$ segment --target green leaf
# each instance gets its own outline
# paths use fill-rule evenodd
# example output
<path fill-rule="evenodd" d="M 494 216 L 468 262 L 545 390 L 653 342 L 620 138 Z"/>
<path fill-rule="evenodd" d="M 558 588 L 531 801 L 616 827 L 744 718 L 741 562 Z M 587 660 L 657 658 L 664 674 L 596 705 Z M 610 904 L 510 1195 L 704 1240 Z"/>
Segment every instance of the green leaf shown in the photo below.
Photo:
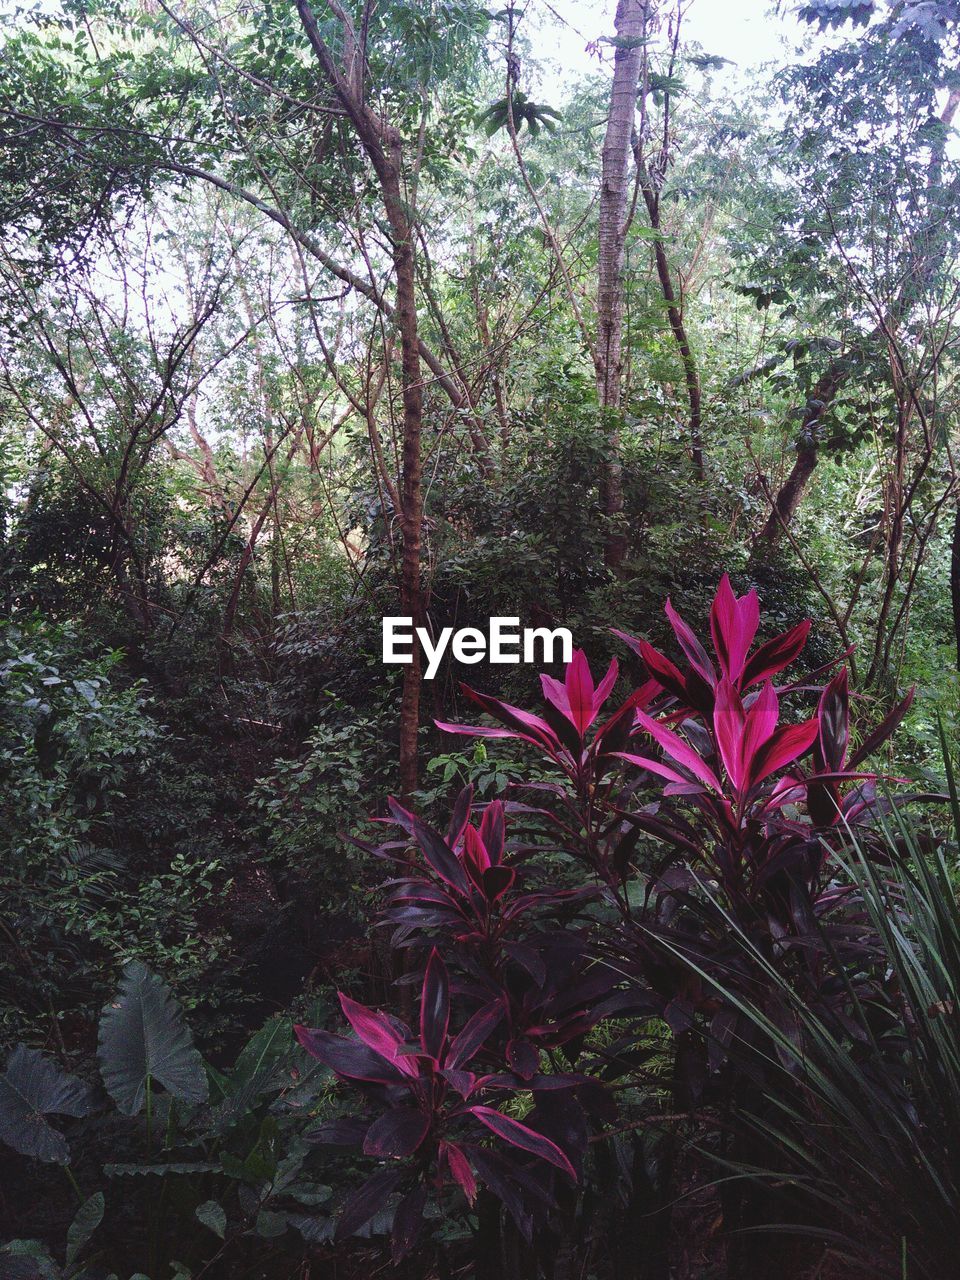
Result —
<path fill-rule="evenodd" d="M 217 1201 L 209 1200 L 198 1206 L 195 1211 L 196 1218 L 216 1234 L 219 1238 L 224 1239 L 226 1230 L 226 1215 L 224 1209 Z"/>
<path fill-rule="evenodd" d="M 18 1045 L 12 1052 L 7 1062 L 5 1074 L 0 1079 L 0 1139 L 19 1153 L 47 1162 L 67 1164 L 70 1158 L 66 1140 L 60 1132 L 48 1123 L 46 1116 L 56 1114 L 78 1117 L 87 1115 L 92 1108 L 91 1094 L 88 1086 L 75 1077 L 64 1072 L 37 1050 Z"/>
<path fill-rule="evenodd" d="M 33 1240 L 13 1240 L 0 1249 L 0 1280 L 58 1280 L 61 1271 L 43 1244 Z"/>
<path fill-rule="evenodd" d="M 208 1085 L 202 1058 L 194 1047 L 192 1035 L 184 1021 L 182 1011 L 166 984 L 139 961 L 132 961 L 125 966 L 117 998 L 105 1007 L 100 1022 L 97 1054 L 104 1085 L 122 1113 L 135 1116 L 143 1108 L 148 1081 L 158 1081 L 176 1098 L 189 1102 L 204 1102 L 208 1096 Z"/>
<path fill-rule="evenodd" d="M 276 1212 L 265 1209 L 261 1209 L 257 1217 L 255 1228 L 257 1234 L 263 1238 L 275 1238 L 285 1234 L 288 1227 L 288 1215 L 283 1212 Z"/>
<path fill-rule="evenodd" d="M 105 1200 L 102 1192 L 96 1192 L 81 1205 L 67 1232 L 66 1251 L 65 1257 L 68 1265 L 74 1262 L 80 1252 L 86 1245 L 101 1222 L 104 1214 Z"/>
<path fill-rule="evenodd" d="M 104 1172 L 107 1177 L 124 1176 L 154 1176 L 199 1174 L 222 1171 L 220 1165 L 214 1163 L 198 1162 L 171 1162 L 159 1164 L 113 1163 L 104 1165 Z"/>

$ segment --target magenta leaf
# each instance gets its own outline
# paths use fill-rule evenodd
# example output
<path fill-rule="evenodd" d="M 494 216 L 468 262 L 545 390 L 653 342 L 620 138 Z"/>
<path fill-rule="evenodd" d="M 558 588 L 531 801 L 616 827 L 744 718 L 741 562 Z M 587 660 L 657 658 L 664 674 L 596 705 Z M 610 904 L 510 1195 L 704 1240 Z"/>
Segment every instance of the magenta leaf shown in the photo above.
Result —
<path fill-rule="evenodd" d="M 819 752 L 820 758 L 817 762 L 821 771 L 837 771 L 843 768 L 846 758 L 849 730 L 849 706 L 847 669 L 843 666 L 824 689 L 819 702 L 817 717 L 819 724 Z"/>
<path fill-rule="evenodd" d="M 710 627 L 714 645 L 723 672 L 733 682 L 739 681 L 745 665 L 747 655 L 759 625 L 759 602 L 756 592 L 752 591 L 740 599 L 735 596 L 728 575 L 724 573 L 715 596 L 710 615 Z"/>
<path fill-rule="evenodd" d="M 477 1182 L 469 1163 L 463 1151 L 455 1144 L 447 1142 L 441 1144 L 441 1150 L 446 1159 L 450 1173 L 455 1182 L 461 1187 L 468 1201 L 472 1206 L 476 1198 L 477 1190 Z"/>
<path fill-rule="evenodd" d="M 721 760 L 734 788 L 739 791 L 743 784 L 742 751 L 745 726 L 745 714 L 742 701 L 729 677 L 725 674 L 718 683 L 713 718 L 714 732 Z"/>
<path fill-rule="evenodd" d="M 671 767 L 653 759 L 631 753 L 617 752 L 616 756 L 638 767 L 654 773 L 672 782 L 685 786 L 691 785 L 690 779 Z"/>
<path fill-rule="evenodd" d="M 397 1158 L 409 1156 L 418 1149 L 430 1129 L 430 1116 L 414 1108 L 399 1107 L 386 1112 L 371 1125 L 364 1138 L 363 1149 L 365 1154 L 382 1158 Z"/>
<path fill-rule="evenodd" d="M 359 1041 L 351 1040 L 320 1029 L 313 1030 L 297 1024 L 294 1028 L 295 1036 L 305 1050 L 339 1075 L 350 1079 L 378 1083 L 397 1083 L 410 1072 L 403 1073 L 381 1054 L 375 1052 Z"/>
<path fill-rule="evenodd" d="M 361 1041 L 395 1067 L 405 1076 L 413 1077 L 418 1074 L 415 1064 L 408 1058 L 397 1056 L 404 1043 L 403 1039 L 383 1013 L 369 1009 L 352 1000 L 343 993 L 338 993 L 342 1011 Z"/>
<path fill-rule="evenodd" d="M 818 722 L 816 718 L 811 719 L 796 726 L 785 726 L 778 729 L 759 751 L 752 762 L 748 786 L 755 785 L 770 775 L 798 759 L 810 748 L 816 739 L 818 731 Z"/>
<path fill-rule="evenodd" d="M 691 628 L 676 612 L 668 598 L 665 605 L 665 612 L 683 651 L 688 660 L 701 677 L 712 687 L 716 685 L 716 673 L 710 658 Z"/>
<path fill-rule="evenodd" d="M 583 650 L 576 650 L 566 670 L 566 688 L 572 722 L 582 738 L 594 717 L 594 702 L 595 686 L 586 656 Z"/>
<path fill-rule="evenodd" d="M 677 733 L 655 720 L 644 712 L 639 710 L 635 713 L 637 724 L 649 734 L 672 760 L 686 768 L 699 780 L 709 788 L 719 793 L 721 789 L 719 781 L 711 769 L 692 748 Z"/>
<path fill-rule="evenodd" d="M 469 1020 L 463 1028 L 452 1040 L 446 1058 L 446 1065 L 450 1068 L 458 1068 L 470 1061 L 504 1017 L 504 1007 L 502 1001 L 498 999 L 477 1011 Z"/>
<path fill-rule="evenodd" d="M 420 1028 L 421 1043 L 425 1053 L 435 1060 L 440 1060 L 446 1040 L 450 1009 L 449 996 L 449 983 L 447 969 L 435 947 L 429 959 L 425 973 L 421 997 Z"/>
<path fill-rule="evenodd" d="M 480 828 L 480 836 L 488 856 L 488 864 L 498 864 L 502 858 L 505 840 L 505 821 L 503 803 L 498 800 L 487 805 L 482 818 Z"/>
<path fill-rule="evenodd" d="M 683 702 L 688 700 L 687 680 L 675 664 L 642 639 L 638 643 L 640 655 L 649 674 L 659 682 L 663 687 Z"/>
<path fill-rule="evenodd" d="M 501 865 L 488 868 L 483 874 L 482 880 L 484 893 L 489 902 L 494 902 L 512 887 L 516 874 L 513 868 Z"/>
<path fill-rule="evenodd" d="M 405 809 L 390 796 L 388 803 L 391 813 L 398 823 L 413 837 L 429 865 L 441 879 L 465 895 L 469 890 L 466 876 L 460 861 L 441 836 L 418 817 Z"/>
<path fill-rule="evenodd" d="M 555 1143 L 523 1124 L 492 1108 L 478 1105 L 468 1110 L 484 1125 L 496 1135 L 509 1144 L 536 1156 L 560 1169 L 576 1181 L 576 1174 L 568 1158 Z"/>
<path fill-rule="evenodd" d="M 755 683 L 783 670 L 797 658 L 805 646 L 811 625 L 810 620 L 805 620 L 789 631 L 777 636 L 760 646 L 746 663 L 740 679 L 741 688 L 746 688 Z"/>

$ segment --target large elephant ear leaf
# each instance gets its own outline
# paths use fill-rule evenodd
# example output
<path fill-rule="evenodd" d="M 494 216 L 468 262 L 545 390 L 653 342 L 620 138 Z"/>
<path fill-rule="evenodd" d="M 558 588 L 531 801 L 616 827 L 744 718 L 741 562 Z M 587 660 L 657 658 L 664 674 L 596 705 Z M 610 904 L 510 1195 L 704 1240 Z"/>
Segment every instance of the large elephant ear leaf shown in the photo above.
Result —
<path fill-rule="evenodd" d="M 148 1081 L 159 1083 L 176 1098 L 190 1102 L 204 1102 L 208 1095 L 206 1071 L 180 1007 L 165 983 L 141 962 L 132 960 L 124 968 L 118 995 L 104 1009 L 100 1020 L 97 1055 L 104 1085 L 122 1113 L 136 1116 L 144 1105 Z"/>
<path fill-rule="evenodd" d="M 67 1164 L 70 1158 L 66 1139 L 46 1118 L 51 1115 L 85 1116 L 92 1110 L 91 1090 L 82 1081 L 64 1072 L 37 1050 L 20 1045 L 15 1048 L 8 1059 L 4 1074 L 0 1078 L 0 1140 L 22 1154 L 47 1162 Z"/>

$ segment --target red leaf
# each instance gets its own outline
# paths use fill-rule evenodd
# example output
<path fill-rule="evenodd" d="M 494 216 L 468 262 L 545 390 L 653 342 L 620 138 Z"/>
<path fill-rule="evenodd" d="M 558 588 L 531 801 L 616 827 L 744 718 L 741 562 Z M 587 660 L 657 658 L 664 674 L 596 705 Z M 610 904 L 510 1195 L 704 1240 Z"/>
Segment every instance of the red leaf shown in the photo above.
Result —
<path fill-rule="evenodd" d="M 414 814 L 404 808 L 392 797 L 388 797 L 388 806 L 393 817 L 415 840 L 429 866 L 443 880 L 465 895 L 469 888 L 464 870 L 458 858 L 439 834 Z"/>
<path fill-rule="evenodd" d="M 638 710 L 636 716 L 638 725 L 643 728 L 674 761 L 682 765 L 708 787 L 719 793 L 721 789 L 719 781 L 711 769 L 691 747 L 677 734 L 642 711 Z"/>
<path fill-rule="evenodd" d="M 490 867 L 490 859 L 486 846 L 479 833 L 471 825 L 464 830 L 463 845 L 463 860 L 471 877 L 478 886 L 481 885 L 483 873 Z"/>
<path fill-rule="evenodd" d="M 716 672 L 708 655 L 693 631 L 674 609 L 668 597 L 665 606 L 665 613 L 688 660 L 706 682 L 712 687 L 716 685 Z"/>
<path fill-rule="evenodd" d="M 735 789 L 741 791 L 743 782 L 742 755 L 745 721 L 745 714 L 741 698 L 729 677 L 724 674 L 717 687 L 713 719 L 714 734 L 724 767 Z"/>
<path fill-rule="evenodd" d="M 764 745 L 753 760 L 748 785 L 752 786 L 801 757 L 812 745 L 817 736 L 818 722 L 816 718 L 811 719 L 798 725 L 780 727 Z"/>
<path fill-rule="evenodd" d="M 688 692 L 686 679 L 677 667 L 667 658 L 643 640 L 637 641 L 639 651 L 647 670 L 667 691 L 672 693 L 684 703 L 688 702 Z"/>
<path fill-rule="evenodd" d="M 503 803 L 498 800 L 489 804 L 484 812 L 480 827 L 480 836 L 488 856 L 488 865 L 497 864 L 502 860 L 505 838 L 505 821 Z"/>
<path fill-rule="evenodd" d="M 480 693 L 463 683 L 460 687 L 466 696 L 476 703 L 491 716 L 517 731 L 522 736 L 527 735 L 542 745 L 554 750 L 560 745 L 554 732 L 544 720 L 519 708 Z"/>
<path fill-rule="evenodd" d="M 747 662 L 740 679 L 741 688 L 745 688 L 786 668 L 797 658 L 805 646 L 811 625 L 810 620 L 805 620 L 789 631 L 777 636 L 760 646 Z"/>
<path fill-rule="evenodd" d="M 469 1163 L 466 1157 L 460 1148 L 454 1144 L 445 1142 L 441 1144 L 441 1152 L 445 1157 L 452 1177 L 461 1188 L 471 1206 L 475 1202 L 477 1191 L 477 1182 Z"/>
<path fill-rule="evenodd" d="M 446 1066 L 450 1068 L 458 1068 L 471 1059 L 503 1018 L 504 1010 L 502 1002 L 498 999 L 476 1012 L 451 1042 L 446 1058 Z"/>
<path fill-rule="evenodd" d="M 396 1108 L 383 1114 L 371 1125 L 364 1139 L 363 1150 L 364 1154 L 384 1158 L 397 1158 L 409 1156 L 419 1148 L 430 1128 L 430 1116 L 413 1108 Z"/>
<path fill-rule="evenodd" d="M 559 1168 L 576 1181 L 576 1174 L 568 1158 L 555 1143 L 530 1128 L 494 1109 L 483 1106 L 474 1106 L 469 1110 L 482 1124 L 507 1143 L 536 1156 Z"/>
<path fill-rule="evenodd" d="M 605 675 L 596 689 L 594 696 L 592 718 L 595 718 L 599 711 L 610 695 L 618 677 L 619 671 L 619 665 L 616 659 L 613 659 Z"/>
<path fill-rule="evenodd" d="M 488 901 L 494 902 L 512 887 L 516 874 L 513 868 L 501 865 L 488 868 L 483 874 L 483 890 Z"/>
<path fill-rule="evenodd" d="M 723 574 L 711 610 L 710 625 L 713 642 L 723 671 L 732 681 L 737 682 L 743 671 L 747 654 L 755 636 L 759 621 L 759 602 L 756 592 L 752 591 L 738 600 L 733 592 L 728 575 Z"/>
<path fill-rule="evenodd" d="M 447 971 L 438 951 L 434 948 L 429 959 L 425 973 L 421 999 L 420 1024 L 421 1043 L 425 1053 L 435 1060 L 440 1059 L 446 1039 L 449 1020 L 449 983 Z"/>
<path fill-rule="evenodd" d="M 595 686 L 586 656 L 583 650 L 576 650 L 566 670 L 566 690 L 569 703 L 571 720 L 582 737 L 594 719 L 594 702 Z"/>
<path fill-rule="evenodd" d="M 408 1057 L 397 1055 L 404 1042 L 401 1037 L 384 1014 L 367 1008 L 352 1000 L 343 993 L 338 993 L 343 1012 L 361 1041 L 395 1067 L 405 1076 L 416 1077 L 418 1073 L 415 1063 Z"/>
<path fill-rule="evenodd" d="M 837 771 L 843 768 L 846 757 L 849 733 L 849 708 L 847 668 L 843 666 L 824 689 L 819 702 L 817 716 L 819 728 L 820 771 Z"/>
<path fill-rule="evenodd" d="M 683 775 L 673 768 L 651 758 L 629 753 L 613 753 L 619 758 L 638 767 L 654 773 L 670 781 L 686 786 L 691 785 L 690 779 Z"/>
<path fill-rule="evenodd" d="M 379 1083 L 399 1083 L 403 1078 L 393 1061 L 374 1051 L 363 1042 L 346 1038 L 320 1029 L 314 1030 L 297 1024 L 293 1029 L 299 1042 L 305 1050 L 339 1075 L 350 1079 Z"/>

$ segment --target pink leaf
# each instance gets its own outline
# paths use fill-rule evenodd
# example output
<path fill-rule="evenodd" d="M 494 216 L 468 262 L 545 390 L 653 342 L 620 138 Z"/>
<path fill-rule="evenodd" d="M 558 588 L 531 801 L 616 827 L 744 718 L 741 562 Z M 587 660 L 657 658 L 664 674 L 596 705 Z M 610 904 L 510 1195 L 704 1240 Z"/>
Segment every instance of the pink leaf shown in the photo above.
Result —
<path fill-rule="evenodd" d="M 611 693 L 619 674 L 619 665 L 616 659 L 613 659 L 605 675 L 596 689 L 593 702 L 593 719 L 598 714 L 600 709 Z"/>
<path fill-rule="evenodd" d="M 815 717 L 796 726 L 784 726 L 777 730 L 759 751 L 753 761 L 748 785 L 752 786 L 796 760 L 808 750 L 816 739 L 819 726 Z"/>
<path fill-rule="evenodd" d="M 571 720 L 582 737 L 594 718 L 594 702 L 595 686 L 586 656 L 583 650 L 576 650 L 566 672 L 566 690 L 569 703 Z"/>
<path fill-rule="evenodd" d="M 751 779 L 754 761 L 761 748 L 772 736 L 776 729 L 779 716 L 779 700 L 771 682 L 767 681 L 746 714 L 740 751 L 741 775 L 742 779 Z"/>
<path fill-rule="evenodd" d="M 418 1073 L 415 1063 L 407 1057 L 397 1055 L 404 1041 L 384 1014 L 367 1008 L 354 1001 L 341 992 L 338 997 L 344 1014 L 358 1036 L 367 1046 L 408 1077 L 416 1077 Z"/>
<path fill-rule="evenodd" d="M 690 779 L 669 766 L 650 758 L 630 753 L 613 753 L 619 758 L 638 767 L 654 773 L 685 788 L 694 788 L 698 791 L 702 791 L 702 787 L 698 784 L 692 783 Z"/>
<path fill-rule="evenodd" d="M 789 631 L 773 638 L 759 647 L 746 664 L 741 677 L 741 687 L 745 688 L 781 671 L 791 664 L 799 655 L 806 643 L 811 624 L 809 620 L 805 620 Z"/>
<path fill-rule="evenodd" d="M 425 1053 L 436 1061 L 440 1059 L 446 1041 L 450 1011 L 448 974 L 445 966 L 436 948 L 434 947 L 426 968 L 421 996 L 420 1031 L 421 1044 Z"/>
<path fill-rule="evenodd" d="M 477 1191 L 477 1183 L 467 1158 L 459 1147 L 451 1143 L 443 1142 L 440 1149 L 445 1156 L 452 1177 L 461 1188 L 471 1206 L 475 1202 Z"/>
<path fill-rule="evenodd" d="M 653 677 L 668 691 L 672 693 L 685 703 L 688 697 L 687 682 L 680 670 L 667 658 L 643 640 L 637 641 L 640 654 L 649 673 Z"/>
<path fill-rule="evenodd" d="M 574 721 L 567 692 L 566 686 L 547 673 L 541 673 L 540 678 L 544 698 L 556 708 L 572 725 Z"/>
<path fill-rule="evenodd" d="M 521 1123 L 492 1108 L 481 1106 L 475 1106 L 468 1109 L 482 1124 L 507 1143 L 541 1158 L 563 1171 L 576 1181 L 576 1174 L 568 1158 L 555 1143 Z"/>
<path fill-rule="evenodd" d="M 722 762 L 735 789 L 741 790 L 743 781 L 741 752 L 744 734 L 745 714 L 741 698 L 729 677 L 724 674 L 717 687 L 713 719 L 714 733 Z"/>
<path fill-rule="evenodd" d="M 716 673 L 708 655 L 693 631 L 674 609 L 668 597 L 665 606 L 665 613 L 688 660 L 706 682 L 712 687 L 716 685 Z"/>
<path fill-rule="evenodd" d="M 638 725 L 646 731 L 674 761 L 682 765 L 708 787 L 720 794 L 721 788 L 719 781 L 711 769 L 693 749 L 677 734 L 639 709 L 636 714 Z"/>
<path fill-rule="evenodd" d="M 480 836 L 488 856 L 488 865 L 497 864 L 501 861 L 504 849 L 505 835 L 505 827 L 504 810 L 502 802 L 498 800 L 487 805 L 482 818 L 480 828 Z"/>
<path fill-rule="evenodd" d="M 756 592 L 752 591 L 738 600 L 732 589 L 728 575 L 724 574 L 722 578 L 711 609 L 710 621 L 711 633 L 722 671 L 734 682 L 738 681 L 743 671 L 747 654 L 755 636 L 759 621 L 759 602 Z"/>
<path fill-rule="evenodd" d="M 483 874 L 491 864 L 487 849 L 479 833 L 471 825 L 465 829 L 463 840 L 464 862 L 467 869 L 475 883 L 479 885 Z"/>

